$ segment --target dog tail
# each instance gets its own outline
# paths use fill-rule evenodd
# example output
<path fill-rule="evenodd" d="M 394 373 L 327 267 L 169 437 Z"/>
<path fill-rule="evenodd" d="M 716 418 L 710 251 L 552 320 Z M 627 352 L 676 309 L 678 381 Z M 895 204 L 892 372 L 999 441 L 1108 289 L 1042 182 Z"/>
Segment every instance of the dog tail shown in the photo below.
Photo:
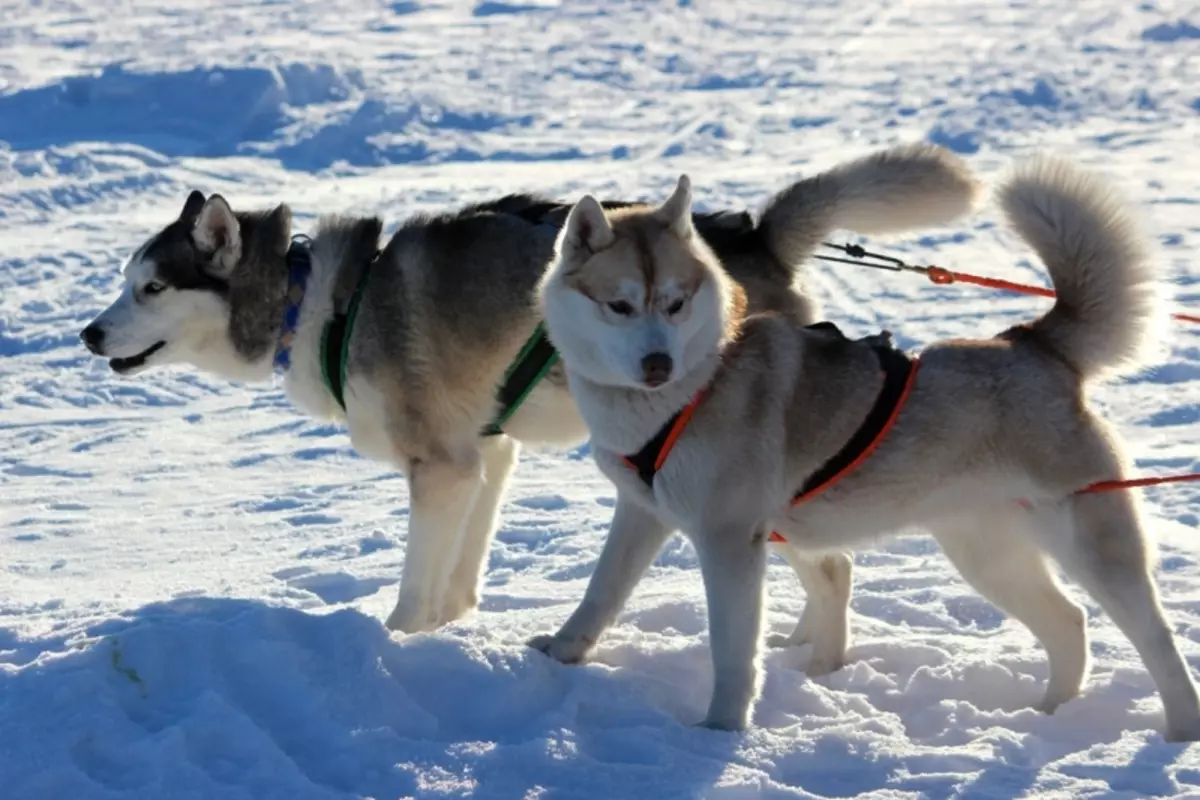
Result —
<path fill-rule="evenodd" d="M 1143 233 L 1120 195 L 1102 180 L 1061 158 L 1041 156 L 1020 164 L 999 191 L 1000 204 L 1011 226 L 1036 253 L 1049 272 L 1057 297 L 1051 310 L 1028 327 L 1034 334 L 1074 367 L 1085 380 L 1137 368 L 1151 353 L 1167 321 L 1155 270 Z"/>
<path fill-rule="evenodd" d="M 776 195 L 768 204 L 759 225 L 774 256 L 790 269 L 797 269 L 834 230 L 842 229 L 864 234 L 895 233 L 947 223 L 975 209 L 983 188 L 962 159 L 943 147 L 918 143 L 894 147 L 842 164 L 798 182 Z"/>

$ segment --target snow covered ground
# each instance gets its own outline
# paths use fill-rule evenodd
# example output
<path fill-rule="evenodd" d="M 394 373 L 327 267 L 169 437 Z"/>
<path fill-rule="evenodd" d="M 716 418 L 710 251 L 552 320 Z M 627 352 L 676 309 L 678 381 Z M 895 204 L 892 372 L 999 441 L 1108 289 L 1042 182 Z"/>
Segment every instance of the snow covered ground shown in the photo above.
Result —
<path fill-rule="evenodd" d="M 189 188 L 223 192 L 239 208 L 288 201 L 302 230 L 321 211 L 381 213 L 392 226 L 408 215 L 520 189 L 661 199 L 682 170 L 692 174 L 700 207 L 754 208 L 794 178 L 892 142 L 925 138 L 954 147 L 990 178 L 1014 156 L 1042 148 L 1068 153 L 1113 177 L 1143 211 L 1179 303 L 1200 309 L 1200 13 L 1192 3 L 1095 0 L 737 0 L 499 0 L 239 2 L 0 0 L 0 796 L 7 798 L 553 798 L 950 797 L 1200 797 L 1200 751 L 1162 742 L 1160 700 L 1131 647 L 1089 602 L 1094 670 L 1084 695 L 1049 718 L 1031 710 L 1048 674 L 1033 638 L 965 587 L 928 539 L 916 534 L 858 555 L 850 666 L 819 681 L 804 676 L 808 647 L 771 652 L 754 729 L 739 735 L 698 730 L 711 683 L 702 587 L 691 547 L 673 539 L 590 665 L 566 668 L 522 647 L 527 636 L 554 630 L 581 595 L 603 540 L 614 497 L 585 451 L 524 454 L 494 547 L 480 613 L 434 634 L 391 638 L 380 624 L 395 599 L 409 509 L 403 477 L 352 452 L 342 428 L 301 418 L 275 387 L 232 385 L 180 368 L 120 380 L 79 346 L 77 330 L 116 293 L 119 263 L 147 235 L 174 217 Z M 1044 301 L 846 267 L 814 265 L 811 275 L 829 316 L 855 336 L 889 326 L 911 347 L 946 336 L 993 332 L 1044 309 Z M 1096 390 L 1097 403 L 1122 427 L 1145 474 L 1200 470 L 1200 331 L 1180 327 L 1161 365 Z M 1160 585 L 1184 653 L 1200 673 L 1200 486 L 1146 490 L 1161 550 Z M 957 228 L 874 244 L 917 260 L 1019 280 L 1044 280 L 989 209 Z M 770 630 L 788 632 L 804 600 L 791 571 L 773 561 L 768 596 Z"/>

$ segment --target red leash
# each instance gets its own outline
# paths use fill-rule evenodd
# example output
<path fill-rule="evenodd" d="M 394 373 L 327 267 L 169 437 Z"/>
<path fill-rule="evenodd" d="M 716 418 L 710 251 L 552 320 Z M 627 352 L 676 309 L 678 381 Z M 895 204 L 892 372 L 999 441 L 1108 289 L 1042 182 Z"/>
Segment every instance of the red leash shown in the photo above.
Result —
<path fill-rule="evenodd" d="M 1118 480 L 1101 481 L 1090 485 L 1080 490 L 1078 494 L 1107 492 L 1130 488 L 1135 488 L 1165 484 L 1191 482 L 1200 481 L 1200 473 L 1191 473 L 1166 476 Z"/>
<path fill-rule="evenodd" d="M 1094 483 L 1077 491 L 1076 494 L 1099 493 L 1166 484 L 1192 482 L 1200 481 L 1200 473 L 1193 473 L 1167 476 L 1102 481 Z M 769 533 L 768 541 L 778 543 L 786 543 L 787 539 L 777 532 Z M 1019 499 L 1014 502 L 1030 510 L 1034 505 L 1026 499 Z"/>
<path fill-rule="evenodd" d="M 926 275 L 934 284 L 945 285 L 956 283 L 964 283 L 1030 295 L 1052 298 L 1056 297 L 1056 293 L 1050 289 L 993 278 L 952 271 L 936 266 L 912 267 L 911 270 Z M 1180 313 L 1173 313 L 1172 318 L 1177 321 L 1200 324 L 1200 316 Z"/>
<path fill-rule="evenodd" d="M 887 270 L 912 272 L 924 275 L 933 283 L 940 285 L 963 283 L 1029 295 L 1051 298 L 1056 298 L 1056 293 L 1051 289 L 994 278 L 958 272 L 935 266 L 911 265 L 900 259 L 869 251 L 859 245 L 852 244 L 840 245 L 825 242 L 823 246 L 845 252 L 850 258 L 817 255 L 813 257 L 821 260 Z M 1173 320 L 1200 325 L 1200 315 L 1181 313 L 1171 314 Z"/>

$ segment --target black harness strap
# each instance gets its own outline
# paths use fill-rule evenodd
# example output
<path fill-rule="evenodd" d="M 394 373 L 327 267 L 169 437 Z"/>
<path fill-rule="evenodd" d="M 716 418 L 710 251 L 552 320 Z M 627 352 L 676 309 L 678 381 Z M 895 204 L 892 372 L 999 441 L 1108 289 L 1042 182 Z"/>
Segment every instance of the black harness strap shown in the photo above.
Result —
<path fill-rule="evenodd" d="M 670 435 L 683 411 L 682 409 L 673 415 L 645 445 L 636 453 L 625 457 L 626 464 L 635 470 L 640 478 L 647 486 L 652 488 L 654 478 L 656 474 L 658 459 Z"/>
<path fill-rule="evenodd" d="M 377 251 L 364 268 L 345 312 L 335 312 L 332 318 L 325 325 L 321 341 L 321 359 L 323 376 L 327 386 L 340 407 L 345 410 L 344 392 L 349 350 L 349 340 L 371 269 L 380 255 Z"/>
<path fill-rule="evenodd" d="M 503 383 L 497 393 L 498 410 L 495 418 L 482 432 L 483 437 L 503 434 L 503 427 L 557 360 L 558 354 L 546 333 L 544 324 L 540 322 L 514 361 L 510 364 Z"/>
<path fill-rule="evenodd" d="M 808 478 L 794 497 L 793 504 L 817 491 L 848 470 L 885 433 L 894 411 L 903 398 L 914 366 L 911 358 L 890 345 L 875 345 L 873 348 L 884 374 L 884 383 L 871 410 L 845 446 Z"/>

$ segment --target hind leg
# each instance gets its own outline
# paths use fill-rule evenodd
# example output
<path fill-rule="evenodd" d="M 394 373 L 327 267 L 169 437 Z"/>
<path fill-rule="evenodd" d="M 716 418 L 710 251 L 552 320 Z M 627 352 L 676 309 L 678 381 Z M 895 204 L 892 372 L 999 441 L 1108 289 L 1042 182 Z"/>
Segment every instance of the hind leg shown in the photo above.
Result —
<path fill-rule="evenodd" d="M 812 656 L 806 671 L 809 676 L 814 677 L 830 673 L 844 666 L 849 637 L 849 605 L 852 587 L 852 558 L 846 553 L 829 554 L 817 559 L 788 544 L 776 544 L 775 549 L 788 563 L 797 575 L 806 593 L 805 606 L 797 626 L 789 636 L 774 635 L 768 637 L 767 644 L 772 647 L 785 647 L 811 643 L 813 647 Z"/>
<path fill-rule="evenodd" d="M 491 436 L 481 440 L 480 451 L 483 464 L 483 483 L 468 517 L 457 557 L 441 607 L 438 622 L 444 624 L 460 618 L 478 606 L 478 586 L 497 524 L 499 509 L 519 452 L 519 443 L 507 436 Z"/>
<path fill-rule="evenodd" d="M 1067 500 L 1046 543 L 1068 573 L 1090 593 L 1134 646 L 1155 682 L 1165 711 L 1167 739 L 1173 741 L 1200 741 L 1200 700 L 1186 664 L 1179 651 L 1161 605 L 1151 574 L 1153 553 L 1144 537 L 1136 495 L 1128 490 L 1108 493 L 1076 495 Z"/>
<path fill-rule="evenodd" d="M 411 633 L 436 627 L 443 598 L 456 562 L 467 517 L 483 484 L 483 471 L 479 452 L 472 446 L 462 448 L 456 452 L 442 451 L 436 455 L 412 461 L 407 472 L 411 499 L 411 512 L 398 602 L 385 623 L 388 629 Z"/>
<path fill-rule="evenodd" d="M 986 599 L 1027 627 L 1046 650 L 1050 668 L 1050 678 L 1039 709 L 1050 714 L 1061 704 L 1077 696 L 1087 675 L 1089 654 L 1084 610 L 1066 596 L 1034 540 L 1029 535 L 1036 520 L 1030 512 L 1018 507 L 1011 511 L 992 510 L 985 516 L 965 517 L 931 527 L 931 531 L 962 577 Z"/>

